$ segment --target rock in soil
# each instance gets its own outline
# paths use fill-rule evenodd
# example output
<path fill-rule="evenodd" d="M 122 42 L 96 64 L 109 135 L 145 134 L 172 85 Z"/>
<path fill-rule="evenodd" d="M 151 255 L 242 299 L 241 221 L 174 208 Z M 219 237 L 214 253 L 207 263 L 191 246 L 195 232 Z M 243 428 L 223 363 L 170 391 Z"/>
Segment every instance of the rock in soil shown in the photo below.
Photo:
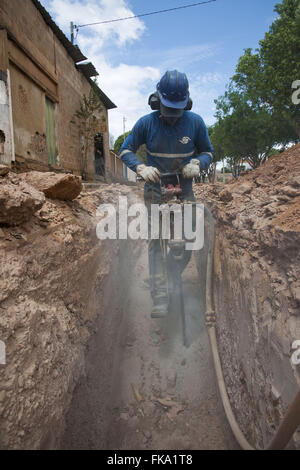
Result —
<path fill-rule="evenodd" d="M 72 200 L 76 198 L 80 193 L 82 189 L 82 182 L 80 177 L 70 174 L 59 174 L 51 172 L 44 172 L 32 171 L 23 175 L 23 176 L 28 183 L 37 189 L 45 194 L 45 196 L 51 199 Z"/>
<path fill-rule="evenodd" d="M 37 190 L 25 182 L 17 175 L 11 173 L 6 176 L 6 178 L 0 179 L 0 224 L 12 226 L 21 224 L 29 220 L 34 213 L 42 207 L 45 201 L 45 197 L 43 193 Z"/>

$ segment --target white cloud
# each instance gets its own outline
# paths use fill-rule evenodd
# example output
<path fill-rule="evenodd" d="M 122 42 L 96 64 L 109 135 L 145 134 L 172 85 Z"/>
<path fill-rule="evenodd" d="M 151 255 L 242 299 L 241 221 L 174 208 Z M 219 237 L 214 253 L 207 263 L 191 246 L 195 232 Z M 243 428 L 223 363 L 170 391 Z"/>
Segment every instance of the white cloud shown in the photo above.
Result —
<path fill-rule="evenodd" d="M 65 31 L 69 31 L 71 20 L 77 25 L 89 24 L 94 22 L 110 20 L 124 17 L 133 16 L 134 14 L 127 6 L 125 0 L 50 0 L 49 7 L 50 11 L 54 13 L 56 22 Z M 107 41 L 120 45 L 137 40 L 146 29 L 144 23 L 137 18 L 130 20 L 80 28 L 80 36 L 87 33 L 94 44 L 100 47 Z M 127 24 L 130 21 L 130 26 Z"/>
<path fill-rule="evenodd" d="M 160 74 L 158 69 L 153 67 L 143 67 L 121 63 L 114 67 L 109 61 L 109 55 L 105 56 L 103 51 L 108 48 L 115 47 L 120 48 L 131 42 L 138 40 L 146 28 L 143 22 L 136 18 L 126 21 L 116 22 L 103 25 L 97 25 L 79 29 L 78 42 L 81 49 L 93 63 L 100 74 L 99 81 L 100 87 L 117 106 L 116 110 L 109 111 L 109 122 L 110 132 L 116 139 L 123 130 L 123 116 L 126 116 L 126 126 L 127 130 L 131 128 L 139 117 L 149 111 L 147 104 L 147 94 L 153 90 Z M 125 0 L 49 0 L 49 8 L 59 26 L 65 31 L 69 31 L 71 20 L 77 25 L 124 17 L 133 16 L 134 12 L 127 6 Z"/>
<path fill-rule="evenodd" d="M 123 116 L 126 116 L 126 130 L 130 130 L 139 117 L 151 111 L 147 103 L 149 94 L 154 91 L 157 82 L 164 70 L 178 68 L 187 72 L 190 83 L 191 95 L 194 101 L 194 111 L 200 113 L 209 125 L 214 121 L 213 115 L 215 111 L 214 100 L 220 93 L 221 85 L 225 79 L 219 74 L 207 74 L 191 73 L 187 71 L 197 69 L 197 63 L 216 55 L 218 51 L 217 45 L 212 43 L 197 44 L 184 47 L 176 47 L 165 50 L 145 50 L 144 55 L 149 63 L 156 66 L 149 66 L 129 65 L 125 63 L 112 64 L 112 58 L 116 52 L 123 51 L 130 45 L 140 39 L 146 28 L 143 22 L 136 18 L 130 20 L 88 27 L 79 29 L 78 44 L 82 51 L 95 66 L 99 73 L 99 86 L 118 107 L 109 111 L 109 122 L 110 132 L 116 139 L 123 131 Z M 130 16 L 135 14 L 129 7 L 126 0 L 43 0 L 45 5 L 63 31 L 68 34 L 71 20 L 77 25 Z"/>
<path fill-rule="evenodd" d="M 161 68 L 165 70 L 172 69 L 180 67 L 180 70 L 185 70 L 201 61 L 209 58 L 213 56 L 217 53 L 217 47 L 215 44 L 207 43 L 198 44 L 181 47 L 172 48 L 165 51 L 160 51 L 161 64 Z"/>
<path fill-rule="evenodd" d="M 190 90 L 194 105 L 193 110 L 202 116 L 207 126 L 208 125 L 212 125 L 215 121 L 214 115 L 216 110 L 214 100 L 224 92 L 223 87 L 229 77 L 226 76 L 219 73 L 208 72 L 208 73 L 193 75 L 190 80 L 191 85 Z"/>
<path fill-rule="evenodd" d="M 155 86 L 160 77 L 160 71 L 156 68 L 150 67 L 130 66 L 125 64 L 121 64 L 117 67 L 113 67 L 102 57 L 94 57 L 94 63 L 101 72 L 99 83 L 102 89 L 119 108 L 109 111 L 109 125 L 111 134 L 116 138 L 123 132 L 123 116 L 126 116 L 126 130 L 131 129 L 138 118 L 150 111 L 148 104 L 147 106 L 148 95 L 155 90 Z"/>

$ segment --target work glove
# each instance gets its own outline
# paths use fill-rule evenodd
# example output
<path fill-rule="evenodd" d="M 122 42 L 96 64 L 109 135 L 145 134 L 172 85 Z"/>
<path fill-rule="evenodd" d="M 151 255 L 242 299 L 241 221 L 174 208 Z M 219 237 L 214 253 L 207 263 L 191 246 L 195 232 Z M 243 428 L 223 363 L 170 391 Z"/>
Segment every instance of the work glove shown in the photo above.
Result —
<path fill-rule="evenodd" d="M 161 174 L 157 168 L 151 166 L 147 166 L 143 164 L 136 166 L 136 171 L 137 175 L 141 177 L 147 182 L 152 182 L 154 183 L 159 182 Z"/>
<path fill-rule="evenodd" d="M 188 164 L 184 166 L 182 170 L 182 174 L 183 178 L 188 179 L 199 176 L 200 172 L 200 161 L 196 159 L 191 159 L 191 160 Z"/>

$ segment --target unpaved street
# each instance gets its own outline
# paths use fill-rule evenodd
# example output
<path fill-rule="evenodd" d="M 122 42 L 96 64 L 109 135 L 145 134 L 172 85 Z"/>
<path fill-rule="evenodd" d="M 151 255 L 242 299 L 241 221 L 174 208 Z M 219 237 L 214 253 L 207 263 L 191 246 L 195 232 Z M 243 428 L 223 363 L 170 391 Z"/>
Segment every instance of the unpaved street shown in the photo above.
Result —
<path fill-rule="evenodd" d="M 92 340 L 87 357 L 86 376 L 81 379 L 75 391 L 67 417 L 67 426 L 61 447 L 65 449 L 228 449 L 238 448 L 227 424 L 218 395 L 209 342 L 204 321 L 202 294 L 199 289 L 199 279 L 193 258 L 184 274 L 184 291 L 187 319 L 189 347 L 185 348 L 182 343 L 181 321 L 172 314 L 165 320 L 154 320 L 150 318 L 151 302 L 147 284 L 148 273 L 147 264 L 147 247 L 145 243 L 132 274 L 127 268 L 126 255 L 119 268 L 120 292 L 110 292 L 109 309 L 100 321 L 98 332 Z"/>

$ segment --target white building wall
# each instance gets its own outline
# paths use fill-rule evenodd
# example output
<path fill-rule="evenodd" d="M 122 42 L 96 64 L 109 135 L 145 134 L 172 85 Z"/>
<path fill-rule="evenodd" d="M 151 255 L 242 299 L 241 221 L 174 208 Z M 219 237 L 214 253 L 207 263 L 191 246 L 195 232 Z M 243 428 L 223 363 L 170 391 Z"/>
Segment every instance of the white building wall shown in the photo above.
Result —
<path fill-rule="evenodd" d="M 128 167 L 127 170 L 127 175 L 128 181 L 130 181 L 135 182 L 136 180 L 136 173 L 130 169 Z"/>

